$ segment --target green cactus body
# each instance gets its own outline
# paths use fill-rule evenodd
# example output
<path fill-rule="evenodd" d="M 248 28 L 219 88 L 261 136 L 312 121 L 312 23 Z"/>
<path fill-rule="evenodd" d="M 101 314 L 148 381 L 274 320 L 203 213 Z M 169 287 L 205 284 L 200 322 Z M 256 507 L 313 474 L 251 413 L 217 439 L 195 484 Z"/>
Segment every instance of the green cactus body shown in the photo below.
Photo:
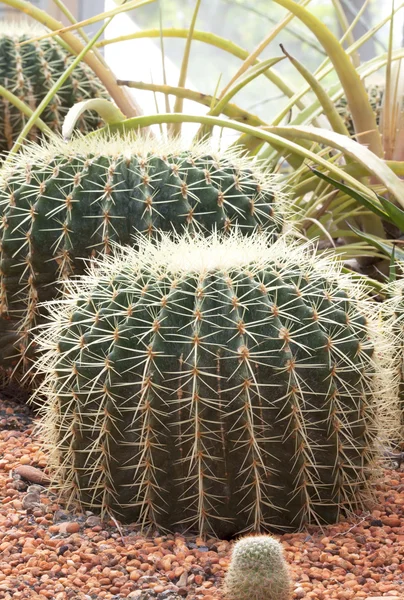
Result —
<path fill-rule="evenodd" d="M 292 586 L 287 564 L 285 560 L 281 543 L 269 536 L 248 536 L 237 541 L 232 550 L 231 562 L 225 578 L 224 592 L 226 600 L 289 600 L 292 596 Z"/>
<path fill-rule="evenodd" d="M 378 126 L 380 125 L 384 94 L 384 85 L 369 85 L 367 88 L 368 97 L 376 118 L 376 122 Z M 343 119 L 346 126 L 351 137 L 355 136 L 355 130 L 351 113 L 346 99 L 343 95 L 336 103 L 336 107 L 338 112 Z"/>
<path fill-rule="evenodd" d="M 401 412 L 400 429 L 394 439 L 397 440 L 399 446 L 404 450 L 404 276 L 393 283 L 390 283 L 385 290 L 389 299 L 382 305 L 383 318 L 392 320 L 396 340 L 395 349 L 396 349 L 395 362 L 399 380 L 399 397 Z M 400 268 L 403 272 L 404 265 L 400 263 Z"/>
<path fill-rule="evenodd" d="M 3 365 L 27 358 L 26 352 L 32 327 L 38 323 L 38 303 L 54 298 L 57 294 L 57 281 L 84 272 L 85 260 L 100 253 L 108 255 L 114 242 L 133 246 L 133 235 L 141 231 L 154 237 L 162 230 L 210 232 L 215 229 L 229 231 L 236 225 L 245 235 L 257 228 L 271 232 L 271 240 L 276 239 L 282 228 L 278 201 L 275 207 L 275 186 L 273 176 L 263 174 L 251 161 L 246 161 L 234 152 L 213 153 L 203 144 L 185 152 L 173 143 L 156 145 L 151 141 L 122 138 L 107 139 L 97 135 L 90 140 L 78 138 L 66 145 L 59 139 L 44 149 L 35 146 L 16 158 L 4 175 L 0 198 L 2 217 L 0 228 L 0 317 L 6 348 L 1 352 Z M 9 340 L 17 336 L 19 340 L 19 352 L 9 348 Z"/>
<path fill-rule="evenodd" d="M 44 98 L 53 85 L 74 58 L 52 38 L 35 41 L 22 45 L 18 45 L 44 33 L 42 29 L 25 24 L 20 26 L 7 24 L 0 31 L 0 84 L 34 110 Z M 41 119 L 53 130 L 57 132 L 61 131 L 64 117 L 72 105 L 85 99 L 108 96 L 103 86 L 89 67 L 83 63 L 76 67 L 41 115 Z M 28 118 L 5 98 L 1 98 L 0 107 L 0 153 L 9 151 Z M 96 129 L 102 123 L 95 113 L 90 112 L 79 118 L 78 127 L 84 132 Z M 30 135 L 31 140 L 38 136 L 38 129 L 32 128 Z"/>
<path fill-rule="evenodd" d="M 357 508 L 368 491 L 368 480 L 375 457 L 377 398 L 381 389 L 392 418 L 391 369 L 380 366 L 389 351 L 374 322 L 365 317 L 354 285 L 304 249 L 286 244 L 282 238 L 269 247 L 265 235 L 242 238 L 232 234 L 224 239 L 185 236 L 178 244 L 165 238 L 160 244 L 142 242 L 139 252 L 130 247 L 102 263 L 92 274 L 72 284 L 64 300 L 50 307 L 55 316 L 38 341 L 43 353 L 40 366 L 46 376 L 42 391 L 46 396 L 44 431 L 60 482 L 86 508 L 163 529 L 188 528 L 221 537 L 241 532 L 300 527 L 308 523 L 334 522 L 344 510 Z M 380 426 L 386 431 L 389 426 L 387 419 Z"/>

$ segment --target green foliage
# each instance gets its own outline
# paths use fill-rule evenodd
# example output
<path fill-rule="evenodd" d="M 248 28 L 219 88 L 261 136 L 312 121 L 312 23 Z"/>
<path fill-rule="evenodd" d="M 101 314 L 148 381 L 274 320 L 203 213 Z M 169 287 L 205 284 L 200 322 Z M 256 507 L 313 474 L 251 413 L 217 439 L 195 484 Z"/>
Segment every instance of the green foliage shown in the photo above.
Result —
<path fill-rule="evenodd" d="M 190 529 L 223 537 L 242 531 L 297 529 L 309 523 L 335 522 L 343 512 L 358 508 L 371 492 L 370 479 L 377 455 L 375 443 L 390 433 L 396 415 L 394 378 L 391 364 L 389 326 L 383 334 L 373 306 L 364 300 L 364 290 L 339 272 L 338 264 L 314 257 L 311 247 L 303 247 L 281 238 L 272 245 L 264 234 L 252 236 L 183 236 L 176 242 L 165 236 L 159 243 L 140 239 L 140 249 L 122 248 L 115 257 L 106 257 L 89 275 L 69 284 L 64 300 L 47 306 L 53 318 L 37 341 L 42 352 L 40 370 L 46 377 L 41 392 L 48 397 L 44 410 L 43 433 L 58 481 L 85 508 L 163 530 Z"/>
<path fill-rule="evenodd" d="M 284 557 L 282 545 L 274 538 L 267 536 L 248 536 L 238 540 L 232 550 L 231 562 L 225 578 L 225 598 L 229 600 L 268 600 L 289 600 L 292 596 L 292 586 L 287 564 Z"/>
<path fill-rule="evenodd" d="M 53 39 L 46 39 L 19 45 L 44 32 L 27 24 L 19 25 L 5 24 L 0 33 L 0 84 L 10 91 L 32 109 L 36 108 L 73 58 L 66 50 Z M 61 131 L 64 117 L 70 107 L 77 102 L 90 98 L 107 97 L 104 88 L 90 68 L 83 63 L 76 68 L 44 111 L 40 118 L 54 131 Z M 27 121 L 27 117 L 22 114 L 19 109 L 4 99 L 0 108 L 0 152 L 5 152 L 10 149 Z M 84 132 L 96 129 L 100 124 L 99 116 L 89 113 L 77 123 L 80 130 Z M 29 136 L 34 140 L 39 134 L 35 128 Z"/>
<path fill-rule="evenodd" d="M 30 331 L 42 313 L 37 304 L 57 296 L 58 281 L 83 272 L 85 261 L 100 253 L 109 254 L 113 243 L 133 245 L 133 234 L 140 232 L 156 237 L 159 231 L 195 231 L 230 230 L 237 225 L 246 235 L 255 228 L 266 229 L 274 240 L 283 228 L 279 201 L 281 197 L 273 176 L 263 174 L 251 161 L 243 159 L 235 152 L 211 153 L 206 145 L 200 145 L 185 151 L 176 143 L 161 144 L 131 137 L 107 138 L 96 135 L 93 139 L 77 138 L 67 145 L 57 138 L 44 148 L 33 146 L 12 161 L 3 172 L 0 200 L 2 219 L 0 226 L 1 253 L 0 258 L 0 325 L 5 346 L 0 353 L 3 366 L 13 365 L 26 358 L 26 350 L 30 342 Z M 10 340 L 15 345 L 17 335 L 19 340 L 17 353 L 10 344 Z"/>

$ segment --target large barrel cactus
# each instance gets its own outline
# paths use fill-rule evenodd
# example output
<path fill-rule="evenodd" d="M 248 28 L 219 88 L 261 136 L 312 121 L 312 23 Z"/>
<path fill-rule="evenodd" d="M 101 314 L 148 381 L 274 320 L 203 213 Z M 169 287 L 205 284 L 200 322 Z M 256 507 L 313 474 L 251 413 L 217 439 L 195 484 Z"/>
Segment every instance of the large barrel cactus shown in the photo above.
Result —
<path fill-rule="evenodd" d="M 20 25 L 6 23 L 0 30 L 0 84 L 11 92 L 32 109 L 36 108 L 66 68 L 74 58 L 57 42 L 52 38 L 21 44 L 45 32 L 40 29 L 25 22 Z M 41 119 L 54 131 L 61 131 L 64 117 L 70 107 L 77 102 L 91 98 L 108 96 L 103 86 L 89 67 L 82 62 L 74 70 L 41 115 Z M 10 149 L 28 119 L 20 110 L 4 98 L 0 100 L 0 152 L 5 152 Z M 78 126 L 83 132 L 97 128 L 100 124 L 99 116 L 90 112 L 80 118 Z M 33 128 L 30 135 L 31 139 L 36 138 L 39 130 Z"/>
<path fill-rule="evenodd" d="M 386 320 L 390 319 L 393 325 L 393 330 L 395 334 L 395 350 L 395 363 L 399 379 L 399 396 L 401 411 L 401 427 L 397 439 L 399 445 L 404 450 L 404 278 L 403 276 L 396 281 L 387 285 L 385 291 L 388 299 L 382 306 L 383 317 Z M 402 274 L 404 271 L 404 264 L 399 264 Z"/>
<path fill-rule="evenodd" d="M 159 243 L 140 242 L 140 249 L 126 248 L 103 260 L 90 274 L 69 285 L 64 300 L 48 305 L 53 317 L 38 340 L 41 351 L 40 370 L 46 377 L 40 392 L 46 395 L 43 431 L 59 482 L 83 507 L 164 530 L 189 529 L 224 537 L 241 531 L 298 528 L 308 523 L 334 522 L 344 510 L 357 508 L 369 492 L 369 478 L 376 457 L 375 440 L 381 430 L 385 436 L 396 414 L 390 351 L 377 322 L 362 305 L 361 291 L 329 262 L 319 260 L 307 249 L 285 243 L 284 237 L 270 246 L 265 236 L 192 237 L 188 235 L 176 242 L 164 237 Z M 388 409 L 379 415 L 378 394 Z"/>
<path fill-rule="evenodd" d="M 90 140 L 80 137 L 67 144 L 58 138 L 45 147 L 33 146 L 15 158 L 3 173 L 0 191 L 1 222 L 0 228 L 0 330 L 2 334 L 0 364 L 7 367 L 27 358 L 26 350 L 30 343 L 30 331 L 38 322 L 39 303 L 58 296 L 58 281 L 83 272 L 86 259 L 109 252 L 114 241 L 126 245 L 134 245 L 134 233 L 145 232 L 154 238 L 162 230 L 210 232 L 214 229 L 228 231 L 237 225 L 244 234 L 260 229 L 268 231 L 272 241 L 281 232 L 282 224 L 279 196 L 273 176 L 265 174 L 250 161 L 244 160 L 235 152 L 215 153 L 203 144 L 186 151 L 174 143 L 161 144 L 129 137 L 107 138 L 97 135 Z"/>

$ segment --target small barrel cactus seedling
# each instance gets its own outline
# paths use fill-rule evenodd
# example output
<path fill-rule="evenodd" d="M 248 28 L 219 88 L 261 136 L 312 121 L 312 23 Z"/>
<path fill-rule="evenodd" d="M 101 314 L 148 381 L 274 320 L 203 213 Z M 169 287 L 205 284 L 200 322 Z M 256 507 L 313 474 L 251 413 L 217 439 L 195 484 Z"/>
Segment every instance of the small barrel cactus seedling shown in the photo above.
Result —
<path fill-rule="evenodd" d="M 237 152 L 213 152 L 204 144 L 185 151 L 177 143 L 169 142 L 165 144 L 128 137 L 105 138 L 98 134 L 90 139 L 79 137 L 66 144 L 58 138 L 42 148 L 35 145 L 16 157 L 3 171 L 0 198 L 2 213 L 0 228 L 0 326 L 3 332 L 1 359 L 3 366 L 25 358 L 31 329 L 38 321 L 38 303 L 55 297 L 57 293 L 56 281 L 83 272 L 85 265 L 83 260 L 110 251 L 113 241 L 132 246 L 134 233 L 145 232 L 154 237 L 161 230 L 210 232 L 215 229 L 228 231 L 236 225 L 246 234 L 260 228 L 271 233 L 274 240 L 282 229 L 279 204 L 280 194 L 276 189 L 273 176 L 264 174 L 254 163 L 240 157 Z M 19 349 L 14 348 L 17 333 Z"/>
<path fill-rule="evenodd" d="M 12 93 L 32 109 L 36 108 L 69 64 L 74 58 L 56 41 L 52 38 L 21 44 L 44 33 L 44 30 L 26 23 L 12 24 L 6 23 L 0 30 L 0 84 Z M 41 119 L 54 131 L 61 131 L 64 117 L 70 107 L 77 102 L 91 98 L 108 97 L 104 87 L 92 71 L 85 63 L 81 63 L 74 70 L 41 115 Z M 4 98 L 0 100 L 0 152 L 4 153 L 10 149 L 28 119 L 19 109 Z M 100 119 L 95 113 L 89 112 L 79 119 L 78 126 L 82 131 L 90 131 L 100 126 Z M 38 135 L 38 129 L 32 128 L 30 135 L 31 140 Z"/>
<path fill-rule="evenodd" d="M 64 300 L 48 305 L 54 316 L 39 338 L 40 369 L 46 376 L 40 392 L 48 396 L 44 409 L 44 434 L 59 482 L 83 507 L 165 530 L 188 529 L 223 537 L 242 531 L 260 531 L 275 528 L 296 529 L 308 523 L 334 522 L 344 510 L 357 508 L 369 492 L 369 479 L 376 457 L 375 441 L 381 430 L 387 432 L 394 417 L 391 356 L 378 321 L 362 308 L 361 289 L 339 273 L 330 261 L 317 259 L 307 248 L 287 244 L 283 238 L 268 246 L 267 235 L 236 236 L 186 236 L 175 242 L 164 236 L 158 243 L 139 241 L 139 250 L 127 247 L 101 262 L 90 274 L 70 284 Z M 378 395 L 389 408 L 379 419 Z"/>
<path fill-rule="evenodd" d="M 378 126 L 380 125 L 384 94 L 384 85 L 369 85 L 367 88 L 368 97 L 376 118 L 376 122 Z M 344 96 L 338 100 L 335 105 L 347 128 L 349 133 L 352 137 L 355 136 L 355 130 L 351 112 L 346 99 Z"/>
<path fill-rule="evenodd" d="M 288 567 L 284 557 L 282 545 L 275 538 L 268 536 L 248 536 L 238 540 L 232 550 L 231 562 L 225 578 L 224 592 L 226 600 L 290 600 L 292 596 L 292 587 Z"/>

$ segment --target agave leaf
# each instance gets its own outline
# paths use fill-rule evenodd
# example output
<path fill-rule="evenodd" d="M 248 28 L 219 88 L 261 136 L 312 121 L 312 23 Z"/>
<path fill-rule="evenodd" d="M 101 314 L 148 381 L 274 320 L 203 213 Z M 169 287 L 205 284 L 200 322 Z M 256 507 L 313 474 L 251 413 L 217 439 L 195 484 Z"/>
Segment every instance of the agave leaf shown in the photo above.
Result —
<path fill-rule="evenodd" d="M 332 62 L 344 89 L 357 133 L 363 133 L 360 140 L 369 146 L 370 150 L 379 156 L 383 155 L 381 140 L 373 111 L 368 98 L 366 90 L 350 58 L 337 39 L 319 19 L 302 6 L 297 5 L 293 0 L 273 0 L 293 13 L 312 31 L 323 46 Z"/>
<path fill-rule="evenodd" d="M 321 130 L 317 128 L 308 126 L 302 126 L 298 127 L 292 126 L 276 127 L 265 127 L 265 130 L 289 138 L 309 140 L 328 145 L 343 152 L 348 157 L 357 162 L 365 168 L 370 175 L 377 177 L 394 197 L 400 205 L 404 206 L 404 182 L 399 179 L 383 160 L 382 160 L 366 147 L 347 137 L 339 134 L 333 131 Z"/>
<path fill-rule="evenodd" d="M 390 222 L 397 226 L 400 230 L 404 232 L 404 211 L 382 196 L 378 195 L 377 196 L 389 217 Z"/>
<path fill-rule="evenodd" d="M 187 74 L 193 37 L 193 33 L 201 2 L 201 0 L 196 0 L 196 2 L 189 29 L 182 61 L 178 83 L 178 88 L 184 87 L 186 83 Z M 169 124 L 169 133 L 173 136 L 178 136 L 181 132 L 181 122 Z M 180 113 L 183 111 L 183 98 L 177 95 L 175 102 L 173 112 Z"/>
<path fill-rule="evenodd" d="M 14 105 L 17 109 L 29 118 L 33 115 L 33 110 L 25 103 L 19 98 L 10 91 L 0 85 L 0 96 L 4 98 L 9 102 Z M 52 136 L 52 130 L 39 118 L 37 118 L 35 124 L 42 132 Z"/>
<path fill-rule="evenodd" d="M 117 80 L 118 85 L 124 85 L 128 87 L 143 90 L 158 92 L 168 95 L 178 96 L 201 104 L 211 109 L 216 106 L 217 100 L 216 95 L 210 95 L 185 88 L 159 84 L 147 83 L 140 81 Z M 235 104 L 231 103 L 227 103 L 222 110 L 223 114 L 234 120 L 239 120 L 254 126 L 265 125 L 265 122 L 255 115 L 244 110 Z"/>
<path fill-rule="evenodd" d="M 320 171 L 314 168 L 309 169 L 318 177 L 323 180 L 332 185 L 349 196 L 353 198 L 358 202 L 376 214 L 382 219 L 391 221 L 391 219 L 387 213 L 380 209 L 376 202 L 371 200 L 370 198 L 366 197 L 350 187 L 326 175 Z"/>
<path fill-rule="evenodd" d="M 343 120 L 339 114 L 328 94 L 321 85 L 315 76 L 310 73 L 299 61 L 288 53 L 281 43 L 280 48 L 289 59 L 293 65 L 304 78 L 310 86 L 312 90 L 315 94 L 322 107 L 324 113 L 334 131 L 343 135 L 350 135 L 345 125 Z"/>
<path fill-rule="evenodd" d="M 396 281 L 397 277 L 396 264 L 396 260 L 395 256 L 396 246 L 393 246 L 393 251 L 391 254 L 389 270 L 389 282 L 391 283 L 395 281 Z"/>
<path fill-rule="evenodd" d="M 108 125 L 120 122 L 125 120 L 125 115 L 121 112 L 117 106 L 108 100 L 99 98 L 94 99 L 90 99 L 76 103 L 73 107 L 71 107 L 66 115 L 63 123 L 62 132 L 63 137 L 68 140 L 71 136 L 77 121 L 84 112 L 88 110 L 95 110 L 105 122 Z"/>
<path fill-rule="evenodd" d="M 241 76 L 234 83 L 228 90 L 218 101 L 208 113 L 211 116 L 216 116 L 223 112 L 230 101 L 237 93 L 252 81 L 258 77 L 280 61 L 284 60 L 285 57 L 281 56 L 282 57 L 275 57 L 263 61 L 256 64 L 250 68 Z M 198 132 L 197 139 L 201 139 L 210 133 L 212 129 L 207 126 L 202 126 Z"/>
<path fill-rule="evenodd" d="M 79 22 L 76 22 L 68 26 L 62 26 L 56 31 L 50 31 L 40 36 L 38 36 L 20 44 L 22 46 L 31 42 L 46 39 L 72 31 L 77 30 L 80 28 L 87 26 L 128 11 L 153 2 L 156 0 L 131 0 L 111 10 L 102 12 Z M 22 0 L 1 0 L 2 3 L 10 5 L 21 10 L 25 10 L 20 7 L 24 4 L 30 4 L 29 2 L 25 2 Z"/>
<path fill-rule="evenodd" d="M 385 254 L 390 257 L 394 254 L 395 258 L 401 261 L 404 261 L 404 251 L 398 248 L 393 242 L 389 242 L 381 239 L 371 234 L 362 232 L 353 226 L 349 225 L 350 229 L 360 238 L 364 239 L 366 241 L 371 245 L 378 249 Z"/>

